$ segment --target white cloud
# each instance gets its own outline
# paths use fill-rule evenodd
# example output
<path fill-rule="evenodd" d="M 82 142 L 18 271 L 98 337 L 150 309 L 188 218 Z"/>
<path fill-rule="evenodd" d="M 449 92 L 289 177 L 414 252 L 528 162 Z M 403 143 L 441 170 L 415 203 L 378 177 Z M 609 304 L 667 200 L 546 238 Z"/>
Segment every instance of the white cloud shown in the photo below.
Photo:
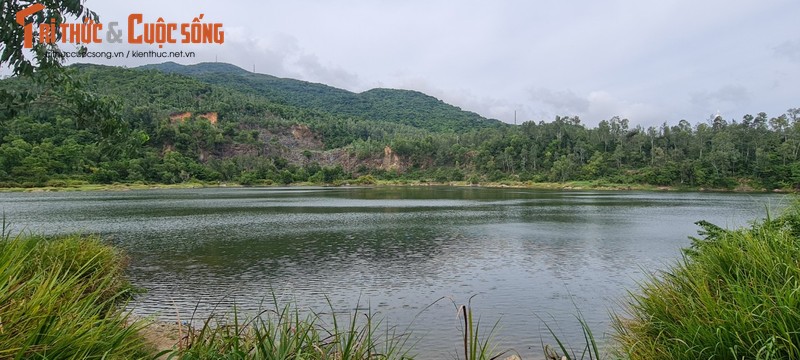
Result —
<path fill-rule="evenodd" d="M 784 42 L 774 48 L 775 53 L 779 56 L 790 60 L 794 62 L 800 63 L 800 39 L 797 39 Z"/>
<path fill-rule="evenodd" d="M 588 124 L 617 115 L 629 117 L 632 123 L 652 125 L 684 119 L 698 121 L 717 108 L 737 114 L 764 112 L 779 113 L 790 107 L 798 107 L 795 85 L 800 77 L 800 23 L 795 19 L 800 3 L 795 0 L 731 1 L 726 0 L 646 2 L 632 0 L 586 1 L 467 0 L 456 2 L 440 0 L 375 1 L 371 0 L 326 1 L 312 0 L 282 1 L 238 1 L 234 3 L 142 0 L 134 3 L 91 0 L 85 2 L 105 20 L 123 21 L 131 12 L 142 12 L 150 20 L 160 16 L 173 21 L 189 21 L 201 12 L 208 20 L 225 24 L 226 42 L 220 46 L 180 47 L 197 52 L 196 59 L 172 59 L 181 63 L 219 60 L 262 73 L 324 83 L 360 92 L 376 85 L 420 90 L 468 110 L 512 123 L 515 109 L 519 119 L 550 120 L 556 115 L 580 115 Z M 96 62 L 130 66 L 162 61 L 158 59 L 98 61 Z"/>
<path fill-rule="evenodd" d="M 738 85 L 726 85 L 712 91 L 706 91 L 696 92 L 691 94 L 690 102 L 698 112 L 714 113 L 717 111 L 724 111 L 729 112 L 735 108 L 750 102 L 751 96 L 749 91 L 746 87 Z"/>
<path fill-rule="evenodd" d="M 584 97 L 580 97 L 570 90 L 562 90 L 558 91 L 542 88 L 536 88 L 529 91 L 531 100 L 537 105 L 542 105 L 554 113 L 559 114 L 570 115 L 580 113 L 584 113 L 589 109 L 590 101 Z"/>

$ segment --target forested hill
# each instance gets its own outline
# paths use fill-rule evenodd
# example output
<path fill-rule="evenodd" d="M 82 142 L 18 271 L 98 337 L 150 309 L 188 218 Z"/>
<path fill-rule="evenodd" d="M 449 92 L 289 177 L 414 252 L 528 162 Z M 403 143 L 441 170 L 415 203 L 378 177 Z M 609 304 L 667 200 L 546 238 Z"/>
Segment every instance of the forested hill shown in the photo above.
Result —
<path fill-rule="evenodd" d="M 235 182 L 243 184 L 342 183 L 369 183 L 378 180 L 400 181 L 537 182 L 590 181 L 594 183 L 637 184 L 697 188 L 800 189 L 800 109 L 794 107 L 783 114 L 758 113 L 737 118 L 666 120 L 661 126 L 642 127 L 615 116 L 599 122 L 597 127 L 586 127 L 577 116 L 556 117 L 552 121 L 526 122 L 518 126 L 503 125 L 457 109 L 421 93 L 401 90 L 375 89 L 358 94 L 317 84 L 253 74 L 233 66 L 215 63 L 192 66 L 161 64 L 160 69 L 130 69 L 93 65 L 73 65 L 65 71 L 76 82 L 54 83 L 48 79 L 38 83 L 24 77 L 0 80 L 0 187 L 64 186 L 73 183 L 128 183 Z"/>
<path fill-rule="evenodd" d="M 327 113 L 338 116 L 345 116 L 377 121 L 402 124 L 437 132 L 463 132 L 482 128 L 503 126 L 502 122 L 492 119 L 487 119 L 473 112 L 466 111 L 435 98 L 417 91 L 390 89 L 373 89 L 359 94 L 321 84 L 248 72 L 233 65 L 222 63 L 202 63 L 194 65 L 180 65 L 173 62 L 166 63 L 142 66 L 141 68 L 191 76 L 210 84 L 220 85 L 243 93 L 254 94 L 274 102 Z"/>

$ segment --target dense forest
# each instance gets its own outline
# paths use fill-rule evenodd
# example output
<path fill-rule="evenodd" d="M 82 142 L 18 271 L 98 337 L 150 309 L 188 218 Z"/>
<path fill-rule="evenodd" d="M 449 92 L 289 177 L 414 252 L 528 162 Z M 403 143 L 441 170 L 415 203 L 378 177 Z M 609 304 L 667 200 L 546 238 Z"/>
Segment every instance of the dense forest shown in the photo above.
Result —
<path fill-rule="evenodd" d="M 214 63 L 186 66 L 169 63 L 133 69 L 87 65 L 70 66 L 66 71 L 75 80 L 55 87 L 17 77 L 1 80 L 0 129 L 0 187 L 63 186 L 82 183 L 130 183 L 235 182 L 246 184 L 335 183 L 368 183 L 380 180 L 450 182 L 559 182 L 587 180 L 621 184 L 644 184 L 692 188 L 715 188 L 794 189 L 800 185 L 800 109 L 790 109 L 784 114 L 743 115 L 740 119 L 713 118 L 685 121 L 646 128 L 617 117 L 601 121 L 597 127 L 588 128 L 575 116 L 557 117 L 549 122 L 526 122 L 516 127 L 468 112 L 421 93 L 407 90 L 374 89 L 359 94 L 318 84 L 251 73 L 231 65 Z"/>

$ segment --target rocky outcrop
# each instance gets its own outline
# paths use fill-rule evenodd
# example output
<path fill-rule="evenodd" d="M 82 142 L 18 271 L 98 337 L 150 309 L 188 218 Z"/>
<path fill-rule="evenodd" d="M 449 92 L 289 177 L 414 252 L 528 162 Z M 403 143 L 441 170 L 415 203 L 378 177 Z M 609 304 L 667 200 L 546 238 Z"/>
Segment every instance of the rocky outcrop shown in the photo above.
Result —
<path fill-rule="evenodd" d="M 289 145 L 306 149 L 316 150 L 320 150 L 324 148 L 324 145 L 318 136 L 314 133 L 305 125 L 294 125 L 289 129 L 294 139 L 293 144 L 287 144 Z"/>
<path fill-rule="evenodd" d="M 193 114 L 190 112 L 181 112 L 177 113 L 174 113 L 169 116 L 171 122 L 173 123 L 186 121 L 187 119 L 191 118 Z M 197 115 L 198 118 L 202 118 L 208 120 L 212 124 L 216 125 L 218 121 L 218 112 L 209 112 L 207 113 Z"/>
<path fill-rule="evenodd" d="M 390 146 L 387 145 L 384 149 L 384 155 L 382 163 L 380 168 L 386 170 L 402 170 L 402 166 L 403 167 L 399 158 L 393 151 Z"/>
<path fill-rule="evenodd" d="M 169 118 L 170 118 L 171 123 L 182 122 L 186 120 L 192 116 L 192 112 L 179 112 L 181 113 L 176 113 L 170 114 Z"/>
<path fill-rule="evenodd" d="M 218 155 L 224 158 L 242 155 L 265 157 L 278 157 L 286 159 L 290 163 L 301 166 L 311 163 L 317 163 L 323 166 L 340 166 L 347 171 L 357 173 L 365 169 L 374 169 L 395 170 L 403 173 L 409 165 L 388 146 L 385 147 L 382 156 L 378 154 L 365 158 L 359 158 L 348 148 L 326 149 L 321 136 L 305 125 L 293 125 L 289 127 L 275 128 L 267 128 L 255 125 L 246 125 L 239 129 L 245 131 L 257 132 L 257 142 L 245 144 L 239 143 L 226 145 Z"/>
<path fill-rule="evenodd" d="M 199 114 L 198 117 L 201 118 L 207 119 L 210 123 L 216 125 L 216 124 L 218 120 L 218 113 L 216 112 L 210 112 L 203 114 Z"/>

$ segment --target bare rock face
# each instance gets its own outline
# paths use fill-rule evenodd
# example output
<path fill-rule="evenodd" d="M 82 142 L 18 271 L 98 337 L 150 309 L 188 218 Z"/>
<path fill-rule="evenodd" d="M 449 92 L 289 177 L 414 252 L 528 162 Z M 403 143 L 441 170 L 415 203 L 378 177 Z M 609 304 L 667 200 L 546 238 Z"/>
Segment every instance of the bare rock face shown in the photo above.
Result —
<path fill-rule="evenodd" d="M 184 112 L 182 113 L 176 113 L 170 114 L 169 118 L 172 123 L 180 122 L 184 121 L 192 116 L 192 112 Z"/>
<path fill-rule="evenodd" d="M 211 124 L 216 125 L 216 124 L 218 120 L 218 113 L 216 112 L 208 112 L 210 113 L 200 114 L 198 116 L 199 118 L 203 118 L 208 120 Z"/>
<path fill-rule="evenodd" d="M 169 118 L 172 123 L 183 122 L 192 117 L 194 115 L 190 112 L 182 112 L 170 114 Z M 202 118 L 208 120 L 211 124 L 216 125 L 218 121 L 218 112 L 209 112 L 207 113 L 197 115 L 198 118 Z"/>
<path fill-rule="evenodd" d="M 252 124 L 240 126 L 240 130 L 254 133 L 255 142 L 247 143 L 226 144 L 220 149 L 213 153 L 201 153 L 199 161 L 206 161 L 213 157 L 225 158 L 240 155 L 267 157 L 278 157 L 286 159 L 289 163 L 302 166 L 312 163 L 317 163 L 322 166 L 341 166 L 345 171 L 352 172 L 365 171 L 362 169 L 376 169 L 393 170 L 401 172 L 405 171 L 408 165 L 390 146 L 385 146 L 383 157 L 379 153 L 365 158 L 360 158 L 347 147 L 326 150 L 322 135 L 315 132 L 306 125 L 296 124 L 289 127 L 281 126 L 269 128 Z M 208 119 L 213 125 L 217 113 L 207 113 L 196 116 Z M 180 119 L 191 117 L 191 113 L 176 113 L 174 121 L 183 121 Z"/>
<path fill-rule="evenodd" d="M 399 158 L 393 151 L 389 145 L 384 148 L 384 156 L 383 161 L 380 168 L 387 170 L 391 170 L 400 169 L 402 165 Z"/>
<path fill-rule="evenodd" d="M 295 148 L 304 149 L 316 150 L 320 150 L 324 148 L 324 145 L 317 135 L 310 130 L 308 126 L 304 125 L 293 125 L 290 129 L 291 134 L 295 140 L 293 144 L 287 144 Z"/>

